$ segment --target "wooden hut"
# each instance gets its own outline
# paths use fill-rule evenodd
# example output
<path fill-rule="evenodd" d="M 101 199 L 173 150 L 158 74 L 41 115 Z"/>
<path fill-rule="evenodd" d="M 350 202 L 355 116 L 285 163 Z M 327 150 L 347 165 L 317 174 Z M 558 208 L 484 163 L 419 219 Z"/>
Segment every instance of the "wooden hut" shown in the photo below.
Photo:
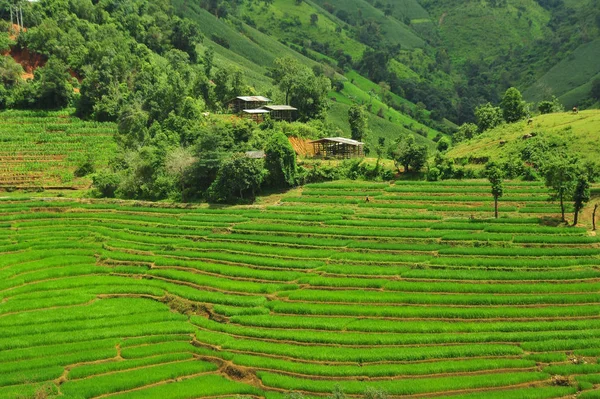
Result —
<path fill-rule="evenodd" d="M 288 105 L 265 105 L 261 109 L 269 111 L 271 116 L 272 120 L 279 121 L 283 121 L 292 122 L 296 120 L 297 109 Z"/>
<path fill-rule="evenodd" d="M 364 156 L 364 143 L 350 139 L 338 137 L 326 138 L 310 142 L 313 146 L 315 156 L 325 158 L 329 157 L 342 158 L 351 158 Z"/>
<path fill-rule="evenodd" d="M 262 96 L 239 96 L 229 101 L 228 107 L 231 113 L 238 114 L 244 110 L 251 109 L 257 109 L 262 107 L 266 105 L 272 101 L 272 100 Z"/>

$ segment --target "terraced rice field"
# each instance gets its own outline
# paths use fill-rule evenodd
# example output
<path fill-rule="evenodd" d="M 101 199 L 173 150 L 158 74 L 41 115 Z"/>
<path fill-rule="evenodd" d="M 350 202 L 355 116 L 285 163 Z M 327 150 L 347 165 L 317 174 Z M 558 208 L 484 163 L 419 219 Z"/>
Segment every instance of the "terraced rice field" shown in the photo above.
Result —
<path fill-rule="evenodd" d="M 289 391 L 299 391 L 310 397 L 325 397 L 338 387 L 351 397 L 362 397 L 369 387 L 383 390 L 393 397 L 436 398 L 598 398 L 600 379 L 600 240 L 582 228 L 552 227 L 559 208 L 547 202 L 544 187 L 530 183 L 509 183 L 501 208 L 502 219 L 490 220 L 490 191 L 484 181 L 436 183 L 340 183 L 309 185 L 300 196 L 288 196 L 277 206 L 217 207 L 174 207 L 128 202 L 16 199 L 0 200 L 0 398 L 20 398 L 43 394 L 68 398 L 186 398 L 248 396 L 280 399 Z"/>
<path fill-rule="evenodd" d="M 110 123 L 86 122 L 70 116 L 68 111 L 51 112 L 15 111 L 0 111 L 0 191 L 23 189 L 81 188 L 90 186 L 90 179 L 74 176 L 75 170 L 91 156 L 94 163 L 98 168 L 105 166 L 117 147 L 113 139 L 116 129 L 115 125 Z"/>

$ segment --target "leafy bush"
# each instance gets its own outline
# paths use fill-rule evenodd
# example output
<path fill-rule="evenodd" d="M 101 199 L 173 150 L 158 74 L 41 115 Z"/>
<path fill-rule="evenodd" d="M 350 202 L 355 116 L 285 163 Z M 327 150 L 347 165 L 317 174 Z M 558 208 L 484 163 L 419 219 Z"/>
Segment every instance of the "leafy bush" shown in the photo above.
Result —
<path fill-rule="evenodd" d="M 97 173 L 93 178 L 93 186 L 98 192 L 100 196 L 110 198 L 114 198 L 117 190 L 121 181 L 121 179 L 119 175 L 110 171 L 105 169 Z"/>

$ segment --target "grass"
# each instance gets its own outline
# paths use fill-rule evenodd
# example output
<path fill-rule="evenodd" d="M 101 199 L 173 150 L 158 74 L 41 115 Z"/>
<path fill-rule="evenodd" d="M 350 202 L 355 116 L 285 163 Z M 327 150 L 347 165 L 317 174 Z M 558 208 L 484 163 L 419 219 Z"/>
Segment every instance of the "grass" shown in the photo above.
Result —
<path fill-rule="evenodd" d="M 569 112 L 543 115 L 534 117 L 532 126 L 528 126 L 526 121 L 508 125 L 504 125 L 486 132 L 471 140 L 459 144 L 448 152 L 449 157 L 456 159 L 483 158 L 494 158 L 500 161 L 510 160 L 511 154 L 519 153 L 529 141 L 521 139 L 525 135 L 535 131 L 540 136 L 548 140 L 557 140 L 561 142 L 565 142 L 568 152 L 587 160 L 593 161 L 597 160 L 597 155 L 594 149 L 599 139 L 596 127 L 600 121 L 600 111 L 596 110 L 583 111 L 576 115 Z M 504 140 L 506 144 L 499 146 L 500 140 Z"/>

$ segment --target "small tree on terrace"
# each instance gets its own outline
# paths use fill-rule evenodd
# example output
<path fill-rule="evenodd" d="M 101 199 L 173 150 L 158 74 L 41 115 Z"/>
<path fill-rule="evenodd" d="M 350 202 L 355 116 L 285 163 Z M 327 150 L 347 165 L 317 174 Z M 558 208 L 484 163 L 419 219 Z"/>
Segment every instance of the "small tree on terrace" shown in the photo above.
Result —
<path fill-rule="evenodd" d="M 418 172 L 423 168 L 427 161 L 428 154 L 428 150 L 426 146 L 416 144 L 413 136 L 409 135 L 400 141 L 397 148 L 394 152 L 394 160 L 399 170 L 400 164 L 404 169 L 404 173 L 408 173 L 411 167 L 414 172 Z"/>
<path fill-rule="evenodd" d="M 553 198 L 559 200 L 560 204 L 562 221 L 565 222 L 565 208 L 564 201 L 573 195 L 577 177 L 577 169 L 574 161 L 559 157 L 545 166 L 544 174 L 546 186 L 553 191 Z"/>
<path fill-rule="evenodd" d="M 493 196 L 494 200 L 494 212 L 496 220 L 499 216 L 498 205 L 499 198 L 503 196 L 503 174 L 502 170 L 499 165 L 494 162 L 490 162 L 486 164 L 485 171 L 487 177 L 491 184 L 491 192 Z"/>
<path fill-rule="evenodd" d="M 590 199 L 590 186 L 587 177 L 582 175 L 577 179 L 577 183 L 573 194 L 574 208 L 574 219 L 573 226 L 577 226 L 579 214 L 584 206 Z"/>

